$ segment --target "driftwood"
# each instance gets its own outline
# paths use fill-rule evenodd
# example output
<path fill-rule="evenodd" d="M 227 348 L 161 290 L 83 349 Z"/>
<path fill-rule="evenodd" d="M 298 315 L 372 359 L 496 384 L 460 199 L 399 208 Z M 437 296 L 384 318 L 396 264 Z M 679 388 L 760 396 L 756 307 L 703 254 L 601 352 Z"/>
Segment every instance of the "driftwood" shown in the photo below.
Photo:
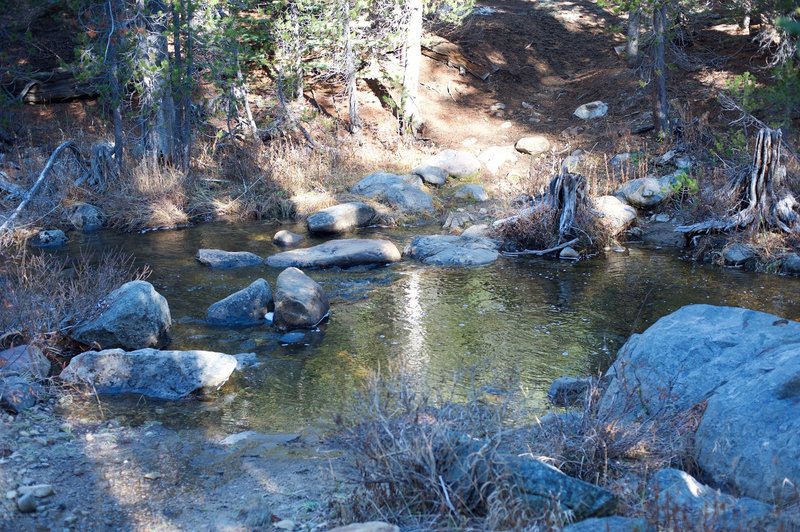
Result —
<path fill-rule="evenodd" d="M 13 198 L 21 197 L 25 194 L 25 190 L 17 185 L 12 183 L 8 180 L 8 175 L 1 171 L 0 172 L 0 189 L 8 195 L 8 197 Z"/>
<path fill-rule="evenodd" d="M 33 186 L 25 193 L 23 199 L 17 207 L 0 227 L 0 235 L 10 230 L 16 217 L 21 213 L 36 193 L 48 174 L 52 169 L 55 162 L 62 153 L 68 150 L 73 152 L 82 168 L 86 171 L 81 154 L 75 142 L 70 140 L 63 143 L 54 150 Z"/>
<path fill-rule="evenodd" d="M 758 133 L 753 161 L 750 172 L 741 176 L 733 181 L 729 193 L 738 198 L 739 211 L 723 219 L 713 219 L 690 225 L 680 226 L 674 229 L 678 232 L 689 234 L 705 233 L 714 231 L 725 232 L 745 229 L 752 226 L 758 229 L 776 229 L 789 233 L 800 233 L 800 215 L 798 211 L 798 203 L 789 192 L 779 199 L 776 189 L 780 187 L 785 169 L 780 163 L 782 139 L 781 130 L 773 130 L 763 127 Z"/>
<path fill-rule="evenodd" d="M 505 256 L 520 256 L 527 255 L 542 256 L 559 251 L 567 247 L 577 244 L 580 240 L 577 238 L 547 249 L 541 250 L 524 250 L 516 252 L 503 252 L 502 254 Z"/>

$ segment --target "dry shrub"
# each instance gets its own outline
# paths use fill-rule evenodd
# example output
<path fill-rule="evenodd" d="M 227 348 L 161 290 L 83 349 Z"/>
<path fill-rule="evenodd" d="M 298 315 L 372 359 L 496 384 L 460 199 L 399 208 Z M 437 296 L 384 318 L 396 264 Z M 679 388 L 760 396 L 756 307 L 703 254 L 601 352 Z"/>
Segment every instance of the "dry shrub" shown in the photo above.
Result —
<path fill-rule="evenodd" d="M 56 350 L 64 346 L 70 329 L 80 322 L 93 319 L 104 309 L 102 301 L 109 293 L 129 280 L 146 278 L 149 273 L 146 269 L 137 271 L 133 264 L 133 257 L 116 252 L 105 252 L 98 257 L 82 255 L 73 260 L 55 257 L 49 254 L 30 254 L 22 250 L 18 256 L 0 266 L 0 334 L 14 333 L 26 342 Z"/>

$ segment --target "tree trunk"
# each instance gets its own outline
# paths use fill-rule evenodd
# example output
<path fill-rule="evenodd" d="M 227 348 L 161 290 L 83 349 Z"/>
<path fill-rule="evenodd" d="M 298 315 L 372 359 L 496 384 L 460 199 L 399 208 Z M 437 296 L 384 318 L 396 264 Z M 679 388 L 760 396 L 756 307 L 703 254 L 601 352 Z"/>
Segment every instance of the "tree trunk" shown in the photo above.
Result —
<path fill-rule="evenodd" d="M 414 135 L 422 125 L 422 118 L 418 106 L 418 96 L 419 74 L 422 54 L 421 49 L 422 21 L 423 4 L 422 0 L 406 0 L 406 8 L 409 14 L 409 19 L 404 50 L 404 73 L 401 102 L 402 116 L 402 131 L 411 131 Z"/>
<path fill-rule="evenodd" d="M 108 48 L 106 54 L 106 63 L 111 65 L 109 80 L 111 96 L 112 116 L 114 135 L 113 157 L 117 172 L 121 172 L 124 166 L 123 155 L 123 147 L 122 116 L 121 107 L 122 99 L 118 69 L 118 63 L 116 39 L 115 35 L 116 31 L 116 22 L 114 14 L 112 0 L 107 0 L 107 7 L 111 27 L 108 42 Z"/>
<path fill-rule="evenodd" d="M 678 226 L 675 231 L 690 234 L 718 231 L 740 230 L 752 226 L 759 230 L 776 229 L 789 233 L 800 232 L 800 214 L 797 210 L 800 206 L 789 192 L 779 199 L 776 190 L 781 184 L 781 177 L 785 170 L 780 164 L 782 131 L 763 128 L 758 133 L 753 161 L 749 172 L 733 182 L 730 193 L 738 197 L 740 210 L 735 214 L 722 220 L 710 220 L 686 226 Z"/>
<path fill-rule="evenodd" d="M 347 90 L 349 102 L 349 117 L 351 134 L 357 132 L 360 127 L 358 108 L 356 80 L 356 71 L 351 28 L 351 4 L 349 0 L 345 0 L 344 4 L 343 25 L 343 31 L 345 42 L 345 70 Z"/>
<path fill-rule="evenodd" d="M 299 12 L 299 8 L 296 0 L 290 3 L 289 8 L 292 42 L 291 46 L 294 65 L 294 97 L 297 102 L 303 102 L 304 93 L 304 72 L 302 62 L 302 48 L 300 31 Z"/>
<path fill-rule="evenodd" d="M 176 118 L 175 105 L 169 78 L 169 68 L 164 66 L 169 62 L 168 46 L 163 18 L 166 8 L 161 0 L 139 0 L 139 8 L 144 20 L 138 38 L 136 55 L 139 61 L 141 75 L 140 110 L 140 123 L 144 158 L 154 164 L 162 163 L 171 164 L 175 162 L 176 151 L 175 146 Z"/>
<path fill-rule="evenodd" d="M 654 117 L 656 129 L 660 137 L 667 137 L 670 133 L 669 116 L 669 107 L 666 83 L 665 45 L 666 21 L 666 3 L 663 2 L 654 8 L 653 17 L 653 23 L 655 35 L 654 50 L 654 73 L 655 81 L 654 104 Z"/>
<path fill-rule="evenodd" d="M 641 7 L 631 8 L 629 13 L 627 34 L 626 57 L 628 68 L 637 68 L 641 62 L 639 47 L 640 31 Z"/>

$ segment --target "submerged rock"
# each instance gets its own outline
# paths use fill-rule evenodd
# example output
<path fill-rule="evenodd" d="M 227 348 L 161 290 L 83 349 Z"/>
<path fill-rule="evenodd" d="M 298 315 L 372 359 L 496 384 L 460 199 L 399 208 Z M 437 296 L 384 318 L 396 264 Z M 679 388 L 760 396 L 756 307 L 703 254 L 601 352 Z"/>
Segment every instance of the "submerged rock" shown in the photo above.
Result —
<path fill-rule="evenodd" d="M 152 285 L 145 281 L 131 281 L 110 293 L 103 301 L 105 309 L 96 319 L 78 325 L 69 336 L 86 345 L 96 344 L 104 348 L 113 348 L 134 349 L 164 345 L 168 340 L 168 332 L 172 322 L 168 305 L 166 299 L 154 289 Z"/>
<path fill-rule="evenodd" d="M 88 384 L 101 394 L 133 393 L 168 400 L 177 400 L 199 390 L 215 390 L 226 382 L 238 364 L 234 356 L 216 352 L 195 350 L 187 351 L 163 351 L 152 349 L 142 349 L 134 351 L 125 351 L 120 348 L 100 351 L 87 351 L 73 358 L 61 374 L 61 379 L 67 382 Z"/>
<path fill-rule="evenodd" d="M 308 217 L 307 222 L 307 227 L 309 232 L 317 234 L 336 234 L 350 231 L 357 228 L 368 226 L 372 221 L 375 215 L 375 210 L 368 205 L 362 202 L 350 202 L 330 207 L 317 212 Z"/>
<path fill-rule="evenodd" d="M 293 232 L 286 230 L 280 230 L 274 235 L 273 239 L 273 243 L 279 246 L 285 247 L 289 247 L 296 246 L 304 240 L 303 236 Z"/>
<path fill-rule="evenodd" d="M 401 259 L 400 253 L 394 244 L 387 240 L 377 239 L 340 239 L 326 242 L 316 246 L 288 251 L 276 254 L 267 258 L 266 262 L 270 267 L 283 268 L 291 267 L 304 268 L 350 267 L 364 265 L 379 265 L 396 262 Z"/>
<path fill-rule="evenodd" d="M 255 266 L 262 264 L 264 259 L 253 253 L 244 251 L 236 252 L 225 251 L 216 249 L 199 249 L 196 257 L 199 262 L 209 267 L 222 269 Z"/>
<path fill-rule="evenodd" d="M 39 348 L 33 345 L 21 345 L 0 351 L 0 375 L 13 373 L 17 374 L 30 375 L 33 379 L 40 380 L 45 378 L 49 375 L 50 369 L 50 361 Z"/>
<path fill-rule="evenodd" d="M 207 322 L 216 325 L 246 325 L 262 323 L 273 301 L 272 292 L 266 280 L 258 279 L 247 287 L 232 294 L 210 306 L 207 311 Z"/>
<path fill-rule="evenodd" d="M 278 276 L 276 283 L 274 325 L 281 330 L 311 328 L 317 325 L 328 315 L 330 308 L 328 299 L 321 286 L 297 268 L 289 267 Z"/>
<path fill-rule="evenodd" d="M 428 265 L 441 266 L 477 266 L 491 263 L 498 259 L 499 242 L 485 237 L 442 235 L 416 236 L 406 249 L 405 254 Z"/>
<path fill-rule="evenodd" d="M 580 253 L 572 247 L 568 246 L 564 248 L 559 252 L 559 259 L 566 260 L 571 260 L 576 261 L 580 259 Z"/>
<path fill-rule="evenodd" d="M 687 411 L 699 403 L 706 405 L 695 436 L 696 462 L 706 475 L 718 484 L 734 486 L 738 493 L 769 502 L 789 499 L 800 482 L 800 418 L 796 413 L 800 393 L 800 323 L 764 313 L 740 308 L 703 305 L 689 305 L 661 319 L 641 334 L 634 334 L 620 350 L 616 361 L 608 373 L 610 383 L 599 404 L 599 414 L 609 419 L 630 420 Z"/>

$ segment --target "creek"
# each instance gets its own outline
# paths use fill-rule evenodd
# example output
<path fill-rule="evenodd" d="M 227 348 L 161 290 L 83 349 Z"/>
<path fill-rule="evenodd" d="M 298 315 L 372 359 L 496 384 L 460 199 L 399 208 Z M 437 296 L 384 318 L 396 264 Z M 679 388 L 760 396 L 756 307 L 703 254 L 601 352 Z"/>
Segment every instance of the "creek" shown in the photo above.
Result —
<path fill-rule="evenodd" d="M 373 372 L 403 372 L 442 398 L 461 400 L 478 391 L 518 390 L 533 405 L 543 406 L 549 382 L 560 375 L 594 375 L 608 368 L 619 348 L 632 333 L 641 332 L 659 318 L 687 304 L 700 303 L 749 307 L 793 319 L 800 319 L 800 280 L 691 263 L 679 258 L 678 251 L 631 248 L 627 254 L 612 253 L 575 264 L 536 258 L 500 258 L 495 264 L 482 268 L 446 269 L 427 267 L 408 260 L 386 268 L 306 271 L 327 291 L 331 302 L 331 317 L 297 345 L 280 343 L 280 334 L 268 325 L 237 328 L 211 327 L 204 322 L 207 306 L 263 276 L 274 290 L 278 270 L 263 266 L 231 270 L 216 270 L 202 266 L 193 258 L 200 247 L 251 252 L 266 257 L 281 250 L 272 244 L 272 235 L 282 227 L 304 234 L 303 227 L 258 223 L 210 223 L 182 230 L 121 235 L 108 231 L 75 237 L 67 247 L 53 253 L 73 255 L 116 249 L 135 256 L 136 264 L 153 270 L 149 280 L 168 300 L 173 320 L 170 349 L 203 349 L 230 353 L 254 352 L 258 365 L 241 370 L 209 401 L 188 400 L 168 403 L 137 397 L 102 397 L 102 411 L 138 422 L 156 420 L 173 427 L 206 427 L 214 432 L 261 431 L 295 431 L 305 427 L 328 428 L 337 414 L 350 412 L 356 395 Z M 416 235 L 436 228 L 365 229 L 356 236 L 388 238 L 401 249 Z M 302 245 L 322 242 L 311 238 Z"/>

